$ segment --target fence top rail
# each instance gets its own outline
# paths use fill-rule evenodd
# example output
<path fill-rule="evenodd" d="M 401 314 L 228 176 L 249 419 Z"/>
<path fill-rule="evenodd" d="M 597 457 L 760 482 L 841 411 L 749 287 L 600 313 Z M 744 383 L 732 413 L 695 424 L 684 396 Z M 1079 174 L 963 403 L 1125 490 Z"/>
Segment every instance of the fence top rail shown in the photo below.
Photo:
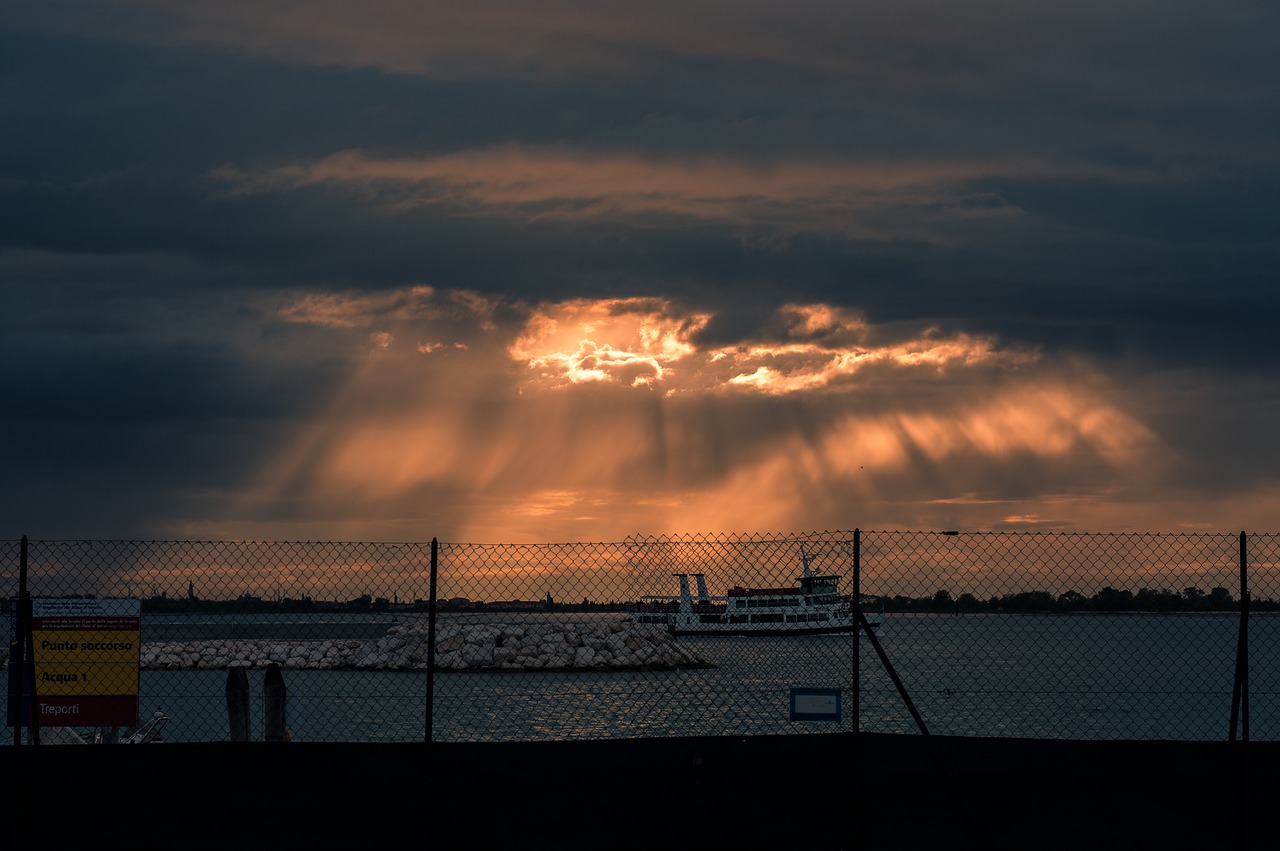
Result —
<path fill-rule="evenodd" d="M 30 544 L 53 545 L 167 545 L 177 544 L 219 546 L 231 545 L 252 546 L 353 546 L 376 547 L 427 547 L 434 541 L 443 546 L 502 547 L 615 546 L 650 543 L 739 542 L 770 542 L 808 539 L 814 537 L 842 537 L 854 534 L 896 536 L 935 536 L 1072 538 L 1203 538 L 1280 537 L 1280 531 L 1184 531 L 998 530 L 960 530 L 855 528 L 853 529 L 782 533 L 667 533 L 651 535 L 639 534 L 616 540 L 547 541 L 543 542 L 460 541 L 439 538 L 391 540 L 230 538 L 44 538 L 0 538 L 0 545 L 18 545 L 25 539 Z"/>

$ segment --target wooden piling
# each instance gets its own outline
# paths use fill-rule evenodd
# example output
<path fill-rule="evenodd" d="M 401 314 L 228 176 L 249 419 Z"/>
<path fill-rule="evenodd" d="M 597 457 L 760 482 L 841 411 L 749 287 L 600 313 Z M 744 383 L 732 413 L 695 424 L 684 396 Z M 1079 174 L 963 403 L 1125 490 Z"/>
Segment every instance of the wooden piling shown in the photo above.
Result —
<path fill-rule="evenodd" d="M 249 741 L 249 689 L 247 673 L 244 668 L 229 668 L 226 685 L 226 699 L 231 741 Z"/>
<path fill-rule="evenodd" d="M 263 687 L 264 699 L 264 740 L 268 742 L 283 742 L 289 740 L 286 719 L 287 698 L 285 685 L 281 669 L 277 663 L 270 663 L 265 670 Z"/>

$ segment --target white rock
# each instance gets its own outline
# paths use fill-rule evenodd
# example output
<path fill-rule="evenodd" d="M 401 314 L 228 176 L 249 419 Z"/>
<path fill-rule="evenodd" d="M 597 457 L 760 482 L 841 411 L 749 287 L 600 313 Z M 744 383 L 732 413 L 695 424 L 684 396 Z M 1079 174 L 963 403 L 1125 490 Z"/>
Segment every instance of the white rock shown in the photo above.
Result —
<path fill-rule="evenodd" d="M 664 629 L 618 622 L 595 623 L 548 622 L 529 624 L 493 624 L 447 625 L 436 630 L 436 666 L 441 670 L 578 668 L 591 669 L 660 666 L 674 667 L 701 664 L 702 660 L 688 648 L 673 640 Z M 152 669 L 183 669 L 259 668 L 273 662 L 289 668 L 385 670 L 424 670 L 429 652 L 429 625 L 420 622 L 393 626 L 387 635 L 375 641 L 345 640 L 304 641 L 222 640 L 203 642 L 160 642 L 144 644 L 140 652 L 140 666 Z"/>

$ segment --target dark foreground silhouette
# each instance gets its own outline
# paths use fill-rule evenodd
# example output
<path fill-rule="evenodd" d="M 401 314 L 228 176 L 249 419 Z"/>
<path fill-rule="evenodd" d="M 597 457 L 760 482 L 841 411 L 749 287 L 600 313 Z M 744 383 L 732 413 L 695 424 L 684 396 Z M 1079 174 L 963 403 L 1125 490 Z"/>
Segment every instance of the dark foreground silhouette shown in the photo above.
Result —
<path fill-rule="evenodd" d="M 1269 821 L 1280 783 L 1275 777 L 1280 742 L 1084 742 L 868 734 L 811 734 L 794 736 L 689 738 L 580 742 L 387 744 L 250 742 L 0 747 L 0 774 L 7 849 L 127 848 L 131 850 L 386 849 L 402 847 L 616 851 L 908 849 L 1184 849 L 1275 848 Z"/>

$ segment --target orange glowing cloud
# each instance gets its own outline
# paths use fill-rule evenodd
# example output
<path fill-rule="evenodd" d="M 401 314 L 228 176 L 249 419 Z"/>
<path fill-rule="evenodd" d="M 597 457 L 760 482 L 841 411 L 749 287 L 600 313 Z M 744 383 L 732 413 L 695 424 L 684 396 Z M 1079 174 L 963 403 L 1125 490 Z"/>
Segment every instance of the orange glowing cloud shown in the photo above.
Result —
<path fill-rule="evenodd" d="M 1001 198 L 989 198 L 982 205 L 967 204 L 959 185 L 989 176 L 1096 177 L 1133 181 L 1142 175 L 1094 164 L 1053 162 L 1006 156 L 984 160 L 868 159 L 751 163 L 718 156 L 657 159 L 629 153 L 574 150 L 562 148 L 509 145 L 425 157 L 374 159 L 359 151 L 342 151 L 318 160 L 249 173 L 228 165 L 214 170 L 211 176 L 235 193 L 281 192 L 316 184 L 342 185 L 357 192 L 378 190 L 383 203 L 402 209 L 425 205 L 444 205 L 527 219 L 645 218 L 694 219 L 853 234 L 866 238 L 945 239 L 927 227 L 945 220 L 1021 214 Z M 886 216 L 889 209 L 917 208 L 926 227 Z"/>
<path fill-rule="evenodd" d="M 611 381 L 634 386 L 657 384 L 671 375 L 674 364 L 696 352 L 689 339 L 708 322 L 707 315 L 676 317 L 669 302 L 653 299 L 586 300 L 582 299 L 537 307 L 508 350 L 512 359 L 525 365 L 538 381 L 552 386 L 597 381 Z"/>
<path fill-rule="evenodd" d="M 999 347 L 993 339 L 962 334 L 944 338 L 931 330 L 916 339 L 879 346 L 858 344 L 867 334 L 865 320 L 857 313 L 826 305 L 786 305 L 777 312 L 784 340 L 733 346 L 701 348 L 694 341 L 710 317 L 701 314 L 682 320 L 673 318 L 674 306 L 658 299 L 640 300 L 580 301 L 543 305 L 534 314 L 509 350 L 513 360 L 523 363 L 530 374 L 530 382 L 552 387 L 589 381 L 649 386 L 670 393 L 737 390 L 779 395 L 836 387 L 855 378 L 865 368 L 878 365 L 935 372 L 982 365 L 1015 368 L 1036 362 L 1039 356 L 1035 351 Z"/>

